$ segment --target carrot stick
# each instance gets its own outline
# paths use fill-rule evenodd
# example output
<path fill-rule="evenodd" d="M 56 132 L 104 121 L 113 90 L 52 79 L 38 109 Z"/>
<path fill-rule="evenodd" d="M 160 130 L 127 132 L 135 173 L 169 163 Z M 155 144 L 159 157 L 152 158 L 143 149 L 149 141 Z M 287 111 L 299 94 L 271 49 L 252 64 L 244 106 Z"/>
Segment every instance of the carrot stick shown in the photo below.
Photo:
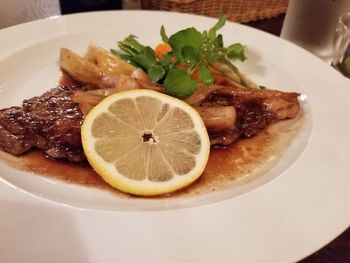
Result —
<path fill-rule="evenodd" d="M 155 52 L 156 57 L 160 60 L 162 60 L 163 56 L 167 54 L 172 50 L 170 45 L 166 43 L 161 43 L 157 45 L 154 50 Z"/>
<path fill-rule="evenodd" d="M 214 78 L 214 83 L 220 85 L 227 84 L 229 83 L 228 78 L 222 75 L 219 71 L 212 67 L 209 67 L 210 71 L 212 74 Z M 193 73 L 192 75 L 194 79 L 198 82 L 200 82 L 200 80 L 198 74 L 198 69 L 196 69 Z"/>

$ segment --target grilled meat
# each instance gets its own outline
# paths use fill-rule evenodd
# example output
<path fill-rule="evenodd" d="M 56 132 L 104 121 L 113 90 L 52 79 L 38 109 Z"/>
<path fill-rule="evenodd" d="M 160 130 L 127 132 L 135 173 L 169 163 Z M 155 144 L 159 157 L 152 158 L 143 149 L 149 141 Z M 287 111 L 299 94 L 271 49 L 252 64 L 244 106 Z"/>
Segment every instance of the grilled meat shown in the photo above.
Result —
<path fill-rule="evenodd" d="M 42 149 L 48 156 L 57 159 L 65 159 L 75 162 L 80 162 L 85 160 L 81 143 L 80 128 L 85 115 L 78 100 L 82 97 L 85 101 L 93 95 L 92 100 L 88 100 L 92 107 L 109 92 L 95 93 L 98 91 L 86 91 L 88 87 L 69 85 L 71 86 L 59 86 L 39 96 L 24 101 L 21 107 L 12 107 L 0 110 L 0 149 L 15 155 L 20 155 L 34 148 Z M 214 85 L 210 87 L 200 86 L 193 95 L 185 100 L 188 103 L 197 109 L 206 124 L 212 145 L 228 145 L 242 137 L 250 137 L 255 135 L 272 123 L 283 119 L 294 118 L 299 110 L 298 93 L 290 93 L 271 90 L 241 89 Z"/>
<path fill-rule="evenodd" d="M 231 125 L 226 121 L 227 128 L 221 129 L 218 121 L 217 125 L 212 120 L 211 125 L 208 129 L 212 145 L 227 145 L 232 143 L 240 137 L 250 137 L 255 135 L 268 126 L 276 121 L 295 117 L 299 111 L 300 105 L 298 99 L 299 93 L 293 92 L 284 92 L 266 89 L 257 89 L 237 88 L 226 86 L 212 85 L 214 86 L 200 86 L 193 95 L 185 100 L 188 103 L 193 106 L 198 110 L 210 107 L 221 107 L 234 106 L 236 113 Z"/>
<path fill-rule="evenodd" d="M 34 97 L 23 102 L 22 107 L 12 107 L 0 110 L 0 148 L 14 155 L 20 155 L 34 148 L 42 149 L 48 156 L 58 159 L 67 159 L 74 162 L 79 162 L 85 160 L 81 144 L 80 129 L 84 116 L 80 110 L 79 105 L 70 100 L 72 95 L 76 90 L 84 89 L 82 87 L 72 86 L 59 86 L 38 97 Z"/>

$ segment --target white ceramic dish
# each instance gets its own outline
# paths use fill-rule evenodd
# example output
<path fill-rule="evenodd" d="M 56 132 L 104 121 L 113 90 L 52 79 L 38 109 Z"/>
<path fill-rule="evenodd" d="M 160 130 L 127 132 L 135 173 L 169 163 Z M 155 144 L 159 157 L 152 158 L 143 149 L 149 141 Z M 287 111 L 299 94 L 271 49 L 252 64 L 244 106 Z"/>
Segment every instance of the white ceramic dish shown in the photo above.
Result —
<path fill-rule="evenodd" d="M 231 189 L 197 197 L 168 200 L 119 199 L 107 192 L 54 181 L 11 168 L 1 162 L 0 201 L 0 252 L 5 262 L 77 262 L 201 262 L 290 262 L 298 260 L 325 245 L 350 225 L 350 197 L 348 172 L 350 168 L 350 124 L 346 121 L 350 113 L 350 83 L 324 62 L 295 46 L 274 36 L 235 23 L 228 23 L 221 31 L 224 36 L 225 43 L 242 42 L 248 46 L 248 60 L 239 67 L 260 84 L 288 91 L 295 90 L 307 95 L 308 99 L 304 106 L 305 121 L 301 131 L 278 163 L 267 173 L 251 181 L 238 184 Z M 8 28 L 0 31 L 0 108 L 20 104 L 23 99 L 38 95 L 56 85 L 59 71 L 57 60 L 60 47 L 68 47 L 80 53 L 84 52 L 89 42 L 92 41 L 106 48 L 114 47 L 116 41 L 132 33 L 137 35 L 142 42 L 153 46 L 160 42 L 159 29 L 163 23 L 169 33 L 192 26 L 202 30 L 210 27 L 215 23 L 214 19 L 191 15 L 160 12 L 118 11 L 80 14 L 33 22 Z"/>

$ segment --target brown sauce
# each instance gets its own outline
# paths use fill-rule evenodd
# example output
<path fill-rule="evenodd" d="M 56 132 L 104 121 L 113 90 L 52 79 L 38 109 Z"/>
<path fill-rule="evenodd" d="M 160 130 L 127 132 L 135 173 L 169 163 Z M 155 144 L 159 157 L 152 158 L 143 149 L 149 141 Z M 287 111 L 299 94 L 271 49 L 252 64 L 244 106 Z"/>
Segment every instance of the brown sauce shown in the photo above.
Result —
<path fill-rule="evenodd" d="M 210 157 L 205 170 L 201 177 L 191 185 L 179 191 L 166 196 L 166 197 L 191 196 L 210 192 L 217 191 L 231 187 L 233 183 L 242 178 L 254 176 L 262 174 L 272 167 L 288 146 L 297 133 L 303 121 L 302 113 L 295 119 L 285 121 L 272 125 L 253 138 L 240 140 L 228 147 L 224 148 L 215 148 L 211 149 Z M 37 175 L 49 177 L 70 183 L 107 190 L 111 191 L 120 197 L 129 197 L 131 196 L 120 192 L 109 185 L 87 164 L 76 164 L 63 161 L 59 161 L 48 158 L 40 150 L 32 151 L 20 157 L 15 157 L 4 154 L 0 155 L 0 159 L 7 159 L 7 163 L 19 169 L 29 171 Z M 3 157 L 7 156 L 11 158 Z"/>
<path fill-rule="evenodd" d="M 272 125 L 252 138 L 240 140 L 225 148 L 212 148 L 210 154 L 209 160 L 204 172 L 200 178 L 190 186 L 176 193 L 178 195 L 195 195 L 227 189 L 233 187 L 238 180 L 245 179 L 255 178 L 255 176 L 261 176 L 273 167 L 286 150 L 298 132 L 303 122 L 303 117 L 301 113 L 296 119 L 284 121 Z"/>
<path fill-rule="evenodd" d="M 165 195 L 165 197 L 192 196 L 228 188 L 239 179 L 260 175 L 267 171 L 275 164 L 294 138 L 302 125 L 303 121 L 303 115 L 301 112 L 295 119 L 283 121 L 272 125 L 254 137 L 240 140 L 229 146 L 224 148 L 212 148 L 208 162 L 204 172 L 199 179 L 189 186 L 181 190 L 174 193 Z M 36 150 L 19 157 L 15 157 L 6 153 L 0 152 L 0 159 L 4 160 L 10 165 L 23 170 L 29 171 L 39 176 L 43 176 L 52 178 L 75 184 L 107 190 L 111 191 L 120 197 L 130 197 L 130 195 L 121 192 L 107 184 L 88 164 L 77 164 L 64 161 L 54 160 L 45 156 L 42 151 Z M 68 75 L 61 73 L 59 84 L 64 85 L 76 84 Z"/>

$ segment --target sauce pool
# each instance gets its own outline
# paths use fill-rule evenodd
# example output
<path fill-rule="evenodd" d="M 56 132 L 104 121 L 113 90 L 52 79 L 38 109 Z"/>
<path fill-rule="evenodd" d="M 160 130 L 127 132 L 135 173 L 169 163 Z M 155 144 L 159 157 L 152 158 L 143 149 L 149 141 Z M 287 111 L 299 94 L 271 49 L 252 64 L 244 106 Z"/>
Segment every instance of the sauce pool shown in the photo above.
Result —
<path fill-rule="evenodd" d="M 176 192 L 162 196 L 168 198 L 182 196 L 192 196 L 228 188 L 239 179 L 263 174 L 271 168 L 278 160 L 296 135 L 302 123 L 302 117 L 300 113 L 296 119 L 284 121 L 270 126 L 252 138 L 239 140 L 228 147 L 222 148 L 212 148 L 209 159 L 204 172 L 199 179 L 189 186 Z M 39 176 L 43 176 L 64 181 L 69 183 L 111 191 L 120 197 L 130 198 L 131 196 L 121 192 L 107 184 L 88 164 L 77 164 L 64 161 L 60 161 L 49 158 L 41 151 L 36 150 L 19 157 L 12 157 L 7 160 L 7 163 L 19 169 L 29 171 Z"/>

